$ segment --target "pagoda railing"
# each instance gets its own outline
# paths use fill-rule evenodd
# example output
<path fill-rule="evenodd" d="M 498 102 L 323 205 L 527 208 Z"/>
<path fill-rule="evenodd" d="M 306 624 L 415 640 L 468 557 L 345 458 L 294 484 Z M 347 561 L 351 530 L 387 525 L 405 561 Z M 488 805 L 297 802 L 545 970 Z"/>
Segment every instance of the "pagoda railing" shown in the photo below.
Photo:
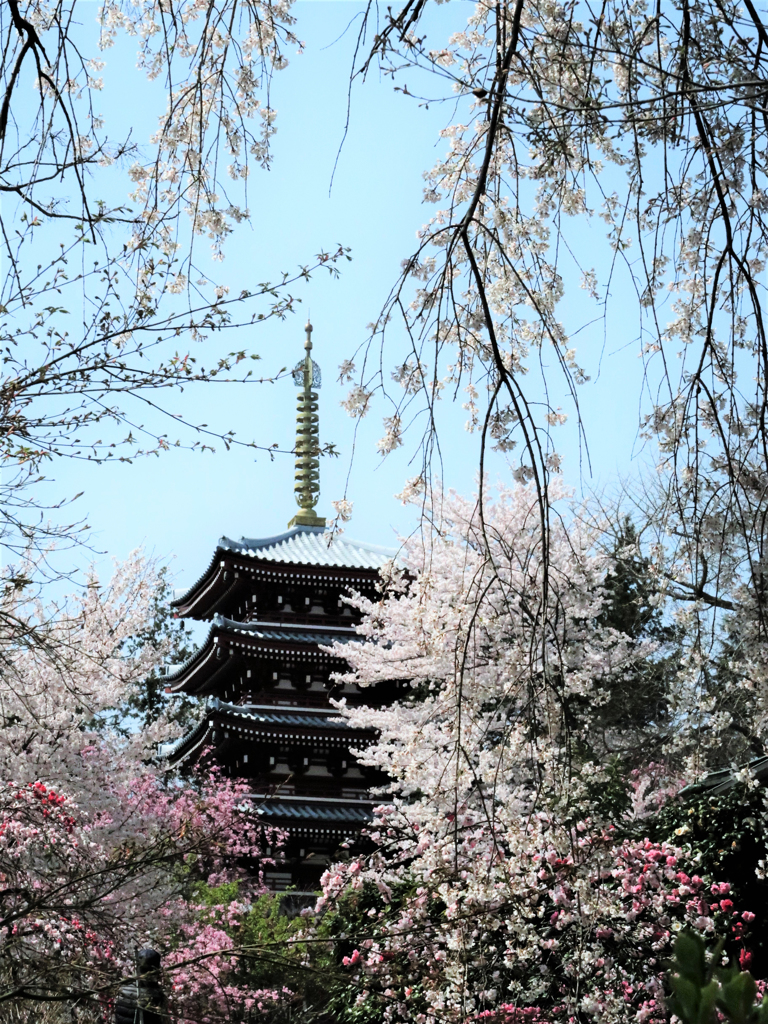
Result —
<path fill-rule="evenodd" d="M 360 620 L 360 615 L 346 616 L 321 612 L 313 613 L 305 611 L 297 612 L 290 612 L 284 611 L 278 607 L 269 609 L 259 608 L 255 611 L 251 611 L 249 621 L 260 621 L 284 624 L 299 624 L 317 629 L 324 626 L 347 627 L 352 627 L 358 624 Z"/>

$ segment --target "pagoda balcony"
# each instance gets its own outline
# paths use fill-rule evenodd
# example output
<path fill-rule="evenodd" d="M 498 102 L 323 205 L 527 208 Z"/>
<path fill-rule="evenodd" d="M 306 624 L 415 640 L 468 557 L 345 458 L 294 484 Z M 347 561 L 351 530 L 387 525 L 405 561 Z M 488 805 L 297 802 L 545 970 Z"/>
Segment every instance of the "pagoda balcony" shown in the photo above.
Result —
<path fill-rule="evenodd" d="M 319 607 L 312 610 L 299 609 L 295 610 L 289 607 L 275 606 L 267 608 L 260 604 L 257 608 L 251 608 L 248 612 L 247 622 L 262 620 L 278 624 L 300 625 L 315 628 L 331 627 L 338 628 L 353 628 L 361 622 L 360 613 L 344 614 L 336 610 L 328 611 Z"/>
<path fill-rule="evenodd" d="M 251 795 L 253 799 L 278 800 L 290 798 L 294 800 L 322 800 L 345 803 L 370 805 L 381 802 L 380 798 L 371 797 L 369 790 L 352 788 L 336 785 L 320 785 L 310 786 L 296 785 L 287 782 L 270 784 L 270 780 L 252 780 L 255 790 L 257 782 L 262 784 L 258 786 L 258 791 Z"/>

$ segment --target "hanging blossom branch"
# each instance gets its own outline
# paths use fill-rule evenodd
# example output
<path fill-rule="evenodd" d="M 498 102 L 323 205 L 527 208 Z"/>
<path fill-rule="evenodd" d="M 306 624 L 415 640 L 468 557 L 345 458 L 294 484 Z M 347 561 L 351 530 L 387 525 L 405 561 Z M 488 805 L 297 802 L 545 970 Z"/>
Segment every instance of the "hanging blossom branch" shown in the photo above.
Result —
<path fill-rule="evenodd" d="M 360 77 L 377 65 L 403 93 L 425 103 L 451 103 L 451 119 L 442 132 L 447 148 L 426 176 L 425 200 L 436 208 L 354 367 L 350 359 L 342 370 L 355 384 L 346 404 L 353 415 L 364 415 L 377 388 L 391 401 L 382 452 L 401 446 L 406 425 L 424 418 L 422 472 L 410 485 L 428 494 L 439 441 L 436 402 L 464 393 L 469 429 L 480 432 L 481 469 L 488 449 L 514 455 L 513 475 L 537 488 L 545 556 L 551 527 L 551 480 L 562 469 L 555 428 L 574 413 L 580 434 L 579 390 L 589 379 L 590 339 L 610 329 L 613 295 L 623 324 L 633 303 L 643 364 L 635 394 L 648 396 L 640 424 L 641 435 L 655 446 L 662 489 L 642 502 L 660 542 L 653 546 L 661 594 L 696 594 L 691 613 L 701 617 L 700 643 L 712 647 L 711 615 L 742 609 L 755 653 L 768 627 L 768 591 L 765 576 L 768 475 L 768 355 L 763 320 L 766 233 L 768 125 L 766 32 L 755 6 L 717 0 L 661 6 L 614 0 L 598 5 L 530 0 L 475 4 L 466 22 L 458 15 L 442 39 L 423 0 L 405 0 L 372 29 L 374 9 L 370 7 L 358 41 Z M 409 352 L 389 357 L 370 348 L 384 343 L 398 323 L 404 327 Z M 547 633 L 552 598 L 544 572 L 541 631 Z M 566 389 L 573 408 L 564 412 L 549 396 Z M 604 226 L 602 251 L 593 226 Z"/>
<path fill-rule="evenodd" d="M 285 47 L 299 46 L 286 0 L 172 0 L 156 3 L 106 2 L 100 9 L 79 0 L 15 0 L 0 8 L 0 191 L 13 198 L 0 215 L 0 244 L 4 245 L 6 273 L 0 284 L 0 344 L 3 350 L 0 384 L 0 457 L 4 462 L 2 534 L 16 554 L 58 539 L 76 540 L 81 523 L 48 524 L 67 502 L 57 498 L 42 504 L 33 486 L 56 457 L 129 460 L 179 445 L 200 449 L 219 443 L 272 451 L 269 441 L 235 438 L 229 427 L 185 420 L 168 407 L 167 393 L 203 383 L 264 382 L 254 371 L 250 351 L 226 343 L 231 332 L 290 314 L 300 284 L 321 269 L 336 275 L 346 249 L 321 252 L 294 271 L 235 294 L 201 268 L 201 255 L 221 261 L 233 227 L 249 219 L 248 194 L 251 171 L 271 165 L 269 143 L 276 129 L 271 94 L 273 74 L 286 66 Z M 150 80 L 149 97 L 157 99 L 156 130 L 145 141 L 131 133 L 119 138 L 96 106 L 111 84 L 103 74 L 110 48 L 125 35 L 136 40 L 139 75 Z M 179 436 L 165 432 L 162 421 L 172 416 Z M 210 243 L 209 253 L 199 252 L 202 237 Z"/>

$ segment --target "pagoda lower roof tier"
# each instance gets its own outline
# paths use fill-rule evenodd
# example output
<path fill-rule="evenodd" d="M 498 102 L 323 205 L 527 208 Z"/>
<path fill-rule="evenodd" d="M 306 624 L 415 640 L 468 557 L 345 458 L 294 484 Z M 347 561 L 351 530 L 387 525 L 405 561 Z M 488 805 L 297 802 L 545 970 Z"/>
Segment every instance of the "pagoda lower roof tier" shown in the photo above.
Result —
<path fill-rule="evenodd" d="M 272 797 L 265 797 L 255 794 L 253 800 L 263 799 L 263 803 L 259 807 L 259 815 L 271 824 L 291 829 L 304 826 L 309 827 L 334 825 L 351 826 L 358 829 L 371 821 L 375 803 L 371 800 L 343 803 L 336 799 L 325 798 L 285 797 L 278 794 Z"/>
<path fill-rule="evenodd" d="M 192 695 L 205 696 L 212 693 L 220 681 L 230 678 L 233 673 L 233 663 L 242 660 L 262 661 L 283 657 L 332 669 L 343 669 L 343 659 L 336 658 L 319 648 L 329 646 L 336 642 L 346 643 L 360 639 L 353 627 L 326 627 L 315 629 L 305 626 L 294 626 L 265 622 L 239 622 L 217 615 L 203 644 L 183 663 L 165 677 L 170 692 L 182 692 Z"/>
<path fill-rule="evenodd" d="M 244 595 L 251 592 L 253 583 L 259 580 L 270 582 L 289 579 L 311 581 L 315 583 L 336 581 L 351 587 L 370 587 L 378 577 L 378 569 L 396 555 L 391 549 L 350 540 L 337 535 L 330 539 L 324 527 L 297 527 L 283 534 L 263 539 L 240 538 L 239 542 L 226 537 L 220 539 L 208 568 L 196 582 L 172 601 L 172 606 L 180 616 L 207 619 L 217 612 L 237 607 L 240 593 Z"/>
<path fill-rule="evenodd" d="M 246 750 L 249 744 L 262 745 L 266 742 L 281 743 L 289 742 L 299 745 L 348 748 L 352 745 L 359 748 L 369 745 L 376 738 L 375 730 L 352 729 L 333 709 L 325 711 L 315 708 L 292 708 L 283 710 L 274 706 L 232 705 L 214 698 L 209 699 L 204 716 L 191 732 L 172 743 L 159 745 L 158 755 L 174 767 L 186 762 L 192 762 L 207 748 L 219 749 L 229 740 L 237 740 Z"/>
<path fill-rule="evenodd" d="M 768 786 L 768 756 L 763 755 L 752 760 L 745 765 L 735 769 L 731 766 L 710 772 L 697 782 L 689 784 L 680 791 L 680 796 L 689 796 L 702 794 L 706 792 L 719 795 L 728 791 L 744 780 L 744 775 L 748 771 L 749 778 L 762 786 Z"/>

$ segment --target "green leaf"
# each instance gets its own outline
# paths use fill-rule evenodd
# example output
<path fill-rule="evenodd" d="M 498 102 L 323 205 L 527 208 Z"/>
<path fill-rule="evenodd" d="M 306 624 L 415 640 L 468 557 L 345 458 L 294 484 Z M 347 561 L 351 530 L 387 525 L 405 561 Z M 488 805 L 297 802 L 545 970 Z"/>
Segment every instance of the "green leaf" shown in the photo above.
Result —
<path fill-rule="evenodd" d="M 674 995 L 672 1002 L 673 1012 L 686 1024 L 698 1024 L 701 998 L 701 991 L 700 986 L 682 975 L 674 975 L 669 979 Z"/>
<path fill-rule="evenodd" d="M 703 941 L 699 936 L 687 931 L 683 931 L 678 935 L 675 945 L 675 957 L 679 971 L 684 976 L 699 986 L 703 986 L 706 979 L 706 973 L 705 946 Z"/>
<path fill-rule="evenodd" d="M 720 985 L 716 980 L 712 980 L 707 986 L 701 989 L 700 996 L 700 1001 L 697 1020 L 698 1024 L 711 1024 L 715 1017 L 715 1009 L 721 989 Z"/>
<path fill-rule="evenodd" d="M 717 1003 L 718 1007 L 727 1015 L 734 1024 L 745 1024 L 752 1019 L 755 1011 L 756 986 L 754 980 L 749 972 L 739 972 L 728 983 L 722 986 Z"/>

